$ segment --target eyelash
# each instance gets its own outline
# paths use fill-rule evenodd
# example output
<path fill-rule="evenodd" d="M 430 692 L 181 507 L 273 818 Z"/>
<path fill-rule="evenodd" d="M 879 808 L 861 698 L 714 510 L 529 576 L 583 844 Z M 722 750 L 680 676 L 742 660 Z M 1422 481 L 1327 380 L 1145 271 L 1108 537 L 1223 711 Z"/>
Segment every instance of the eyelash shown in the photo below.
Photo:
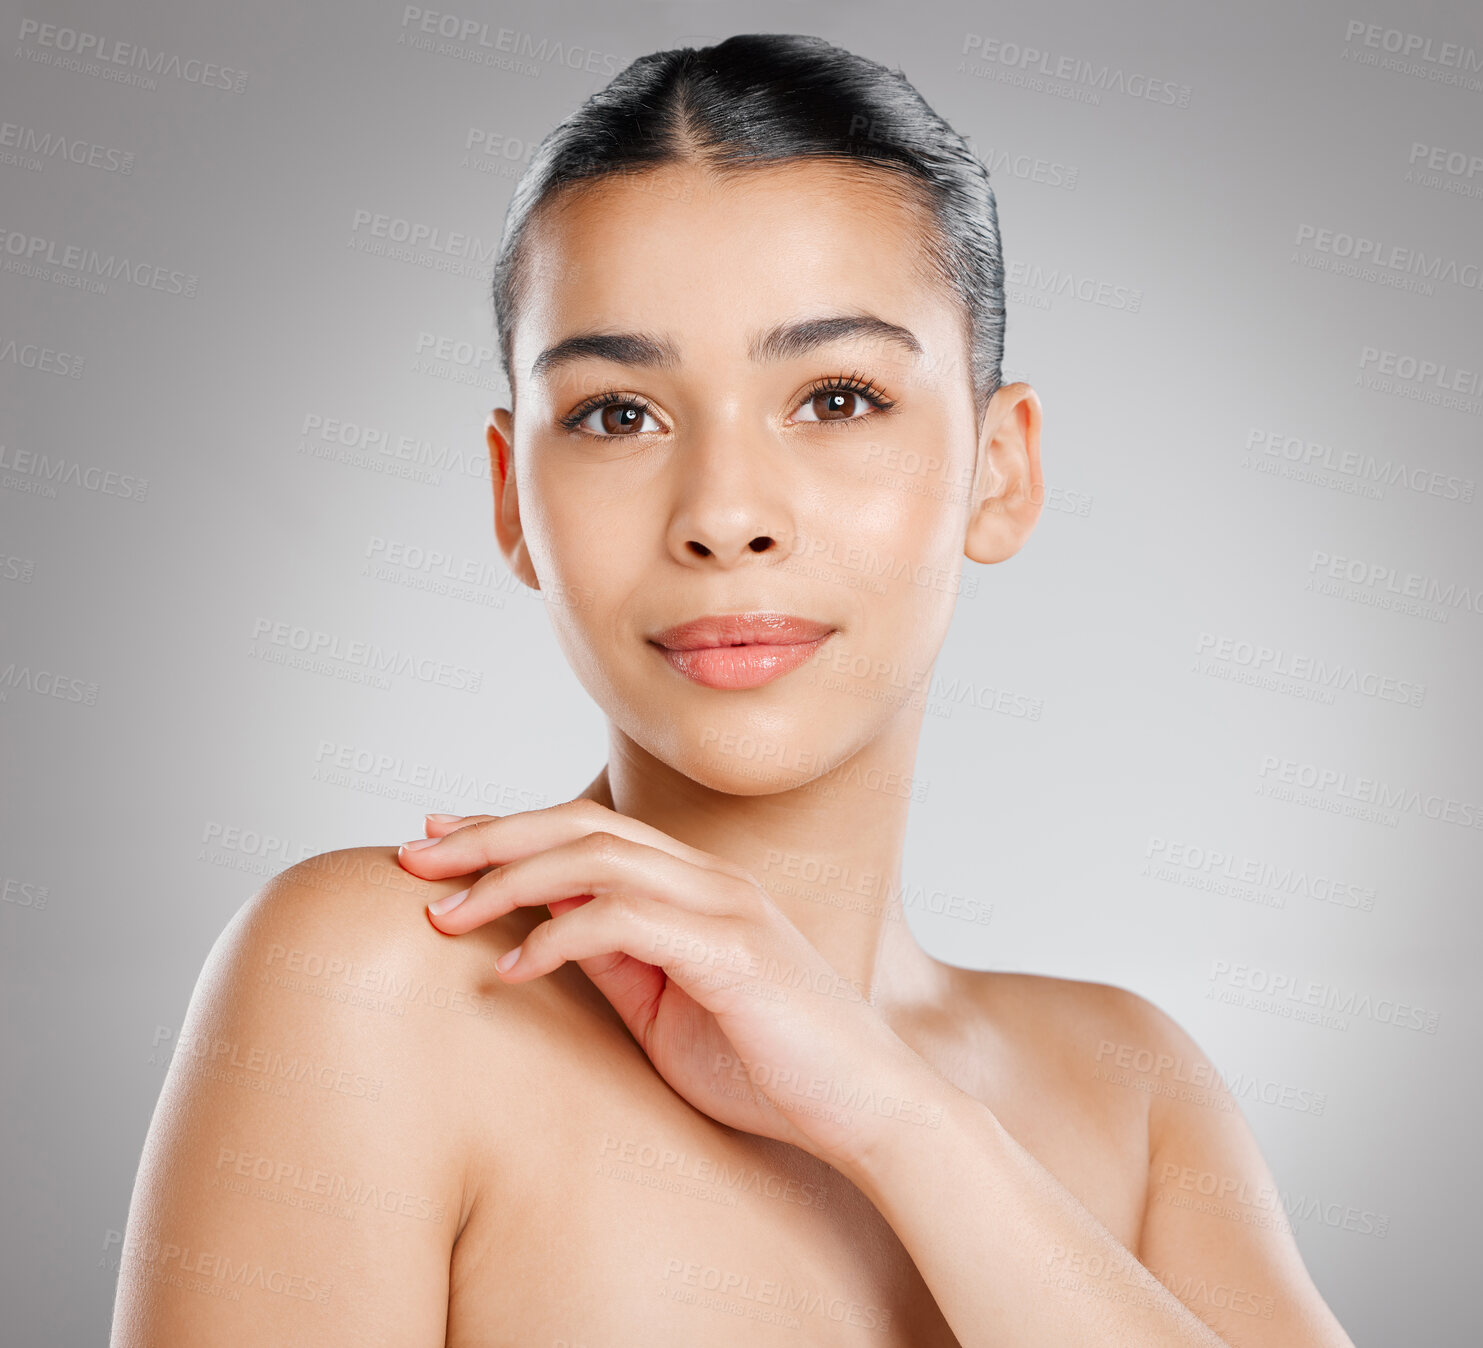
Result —
<path fill-rule="evenodd" d="M 563 430 L 600 438 L 628 438 L 621 436 L 610 436 L 578 430 L 579 424 L 595 410 L 611 405 L 631 408 L 645 415 L 653 413 L 653 406 L 647 399 L 616 390 L 607 390 L 591 396 L 557 422 Z M 848 375 L 821 378 L 807 388 L 800 399 L 800 406 L 823 392 L 854 392 L 875 406 L 878 412 L 887 412 L 895 406 L 895 402 L 872 381 L 857 371 Z M 870 418 L 864 417 L 850 417 L 837 422 L 815 421 L 816 425 L 851 425 Z"/>
<path fill-rule="evenodd" d="M 824 378 L 817 381 L 804 392 L 800 405 L 825 392 L 848 391 L 857 393 L 873 404 L 879 412 L 888 412 L 895 406 L 895 402 L 871 380 L 858 372 L 853 372 L 849 375 Z M 869 418 L 853 417 L 837 423 L 827 422 L 817 422 L 814 424 L 829 424 L 850 425 Z"/>

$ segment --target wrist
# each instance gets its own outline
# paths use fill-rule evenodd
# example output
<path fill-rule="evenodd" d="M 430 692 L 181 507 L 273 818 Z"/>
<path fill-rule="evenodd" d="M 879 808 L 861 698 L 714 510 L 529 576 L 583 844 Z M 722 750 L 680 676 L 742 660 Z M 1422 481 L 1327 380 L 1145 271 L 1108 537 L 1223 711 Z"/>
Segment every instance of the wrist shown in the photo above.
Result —
<path fill-rule="evenodd" d="M 845 1141 L 837 1144 L 825 1159 L 867 1195 L 875 1193 L 892 1175 L 901 1174 L 904 1158 L 938 1154 L 950 1117 L 966 1103 L 975 1103 L 892 1033 L 892 1044 L 875 1058 L 869 1084 L 856 1092 L 849 1102 L 854 1119 Z"/>

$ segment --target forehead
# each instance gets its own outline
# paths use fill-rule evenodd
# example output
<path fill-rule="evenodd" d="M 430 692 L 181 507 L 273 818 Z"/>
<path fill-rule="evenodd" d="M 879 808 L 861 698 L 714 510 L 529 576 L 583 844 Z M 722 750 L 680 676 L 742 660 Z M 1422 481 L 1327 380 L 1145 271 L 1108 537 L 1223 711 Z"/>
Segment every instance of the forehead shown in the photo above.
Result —
<path fill-rule="evenodd" d="M 526 235 L 526 291 L 515 331 L 514 364 L 523 373 L 542 349 L 575 331 L 640 330 L 673 335 L 682 359 L 741 353 L 751 333 L 785 318 L 864 310 L 911 329 L 929 357 L 956 349 L 963 336 L 963 317 L 957 297 L 931 265 L 925 246 L 932 220 L 926 209 L 893 176 L 820 160 L 794 161 L 721 176 L 689 163 L 640 174 L 615 174 L 547 202 Z"/>

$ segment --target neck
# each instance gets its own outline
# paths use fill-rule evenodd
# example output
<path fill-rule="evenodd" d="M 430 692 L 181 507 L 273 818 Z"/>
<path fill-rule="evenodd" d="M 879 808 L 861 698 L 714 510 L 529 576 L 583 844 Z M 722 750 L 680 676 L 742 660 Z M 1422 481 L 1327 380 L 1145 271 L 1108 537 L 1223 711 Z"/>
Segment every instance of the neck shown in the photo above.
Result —
<path fill-rule="evenodd" d="M 885 1014 L 933 999 L 943 988 L 948 971 L 921 951 L 906 922 L 900 895 L 900 874 L 920 716 L 920 709 L 904 712 L 875 740 L 836 768 L 804 786 L 768 794 L 738 795 L 707 788 L 660 761 L 611 724 L 609 762 L 582 795 L 748 870 L 836 973 L 853 982 Z"/>

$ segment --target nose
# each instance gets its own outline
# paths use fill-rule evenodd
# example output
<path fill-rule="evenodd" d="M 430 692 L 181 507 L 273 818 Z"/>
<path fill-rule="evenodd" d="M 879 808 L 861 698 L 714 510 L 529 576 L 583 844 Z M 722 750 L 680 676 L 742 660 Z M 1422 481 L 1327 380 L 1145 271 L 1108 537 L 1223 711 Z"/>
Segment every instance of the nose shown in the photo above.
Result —
<path fill-rule="evenodd" d="M 696 539 L 687 539 L 685 545 L 695 557 L 705 558 L 717 555 L 717 548 L 712 544 L 708 544 Z M 768 535 L 757 535 L 748 542 L 747 550 L 753 553 L 760 553 L 776 547 L 776 541 Z M 737 556 L 741 555 L 740 550 L 733 550 Z M 723 560 L 725 558 L 725 549 L 722 549 Z M 727 560 L 736 560 L 732 557 Z"/>
<path fill-rule="evenodd" d="M 791 513 L 779 468 L 762 445 L 732 434 L 687 446 L 679 467 L 680 479 L 667 533 L 669 552 L 684 564 L 730 567 L 758 554 L 771 560 L 785 558 L 793 536 Z"/>

